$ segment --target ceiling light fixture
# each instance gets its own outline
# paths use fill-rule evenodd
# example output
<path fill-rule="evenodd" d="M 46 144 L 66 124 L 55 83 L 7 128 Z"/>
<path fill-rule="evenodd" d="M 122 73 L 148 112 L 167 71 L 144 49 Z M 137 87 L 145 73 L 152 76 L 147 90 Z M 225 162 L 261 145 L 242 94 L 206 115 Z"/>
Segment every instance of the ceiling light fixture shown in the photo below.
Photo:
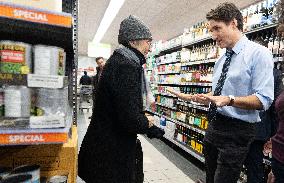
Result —
<path fill-rule="evenodd" d="M 100 42 L 104 35 L 107 30 L 115 17 L 124 3 L 125 0 L 111 0 L 106 10 L 102 20 L 97 31 L 93 40 L 94 43 L 100 43 Z"/>

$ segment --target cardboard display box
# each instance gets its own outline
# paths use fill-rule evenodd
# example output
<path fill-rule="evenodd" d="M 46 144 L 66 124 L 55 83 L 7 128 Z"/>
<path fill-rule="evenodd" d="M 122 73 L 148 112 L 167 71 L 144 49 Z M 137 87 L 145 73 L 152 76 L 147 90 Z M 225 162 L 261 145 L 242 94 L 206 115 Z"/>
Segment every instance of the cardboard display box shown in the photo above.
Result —
<path fill-rule="evenodd" d="M 45 177 L 49 178 L 56 175 L 68 175 L 68 183 L 76 183 L 77 175 L 77 159 L 78 140 L 77 127 L 72 127 L 72 138 L 68 140 L 68 142 L 64 144 L 55 144 L 41 145 L 19 146 L 4 146 L 0 147 L 0 166 L 9 167 L 15 168 L 21 165 L 28 165 L 35 164 L 40 165 L 41 177 Z"/>

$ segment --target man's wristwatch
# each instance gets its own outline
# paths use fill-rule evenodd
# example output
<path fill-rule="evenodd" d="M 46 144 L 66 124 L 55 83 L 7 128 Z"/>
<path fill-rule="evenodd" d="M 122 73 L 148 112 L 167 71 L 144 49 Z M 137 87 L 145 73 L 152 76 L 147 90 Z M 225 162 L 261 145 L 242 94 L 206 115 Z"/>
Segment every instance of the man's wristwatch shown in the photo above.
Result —
<path fill-rule="evenodd" d="M 235 96 L 231 95 L 229 95 L 230 102 L 229 102 L 228 106 L 232 106 L 233 105 L 235 100 Z"/>

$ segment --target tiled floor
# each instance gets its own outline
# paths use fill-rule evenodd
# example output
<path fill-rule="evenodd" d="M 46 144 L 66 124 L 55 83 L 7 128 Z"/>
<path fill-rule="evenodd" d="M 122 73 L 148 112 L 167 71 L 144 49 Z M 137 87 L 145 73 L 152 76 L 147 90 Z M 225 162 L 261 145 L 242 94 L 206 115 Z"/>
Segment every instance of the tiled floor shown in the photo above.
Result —
<path fill-rule="evenodd" d="M 144 182 L 147 183 L 192 183 L 199 178 L 204 179 L 205 175 L 203 171 L 198 168 L 193 164 L 170 147 L 160 140 L 154 139 L 149 139 L 139 134 L 139 138 L 142 144 L 143 151 L 144 155 L 144 173 L 145 177 Z M 80 146 L 90 121 L 88 118 L 91 113 L 83 113 L 78 115 L 79 146 Z M 77 183 L 85 183 L 78 176 Z"/>
<path fill-rule="evenodd" d="M 145 177 L 144 182 L 147 183 L 193 183 L 194 181 L 190 178 L 178 168 L 160 152 L 150 143 L 142 136 L 138 136 L 142 144 L 144 156 L 144 175 Z"/>

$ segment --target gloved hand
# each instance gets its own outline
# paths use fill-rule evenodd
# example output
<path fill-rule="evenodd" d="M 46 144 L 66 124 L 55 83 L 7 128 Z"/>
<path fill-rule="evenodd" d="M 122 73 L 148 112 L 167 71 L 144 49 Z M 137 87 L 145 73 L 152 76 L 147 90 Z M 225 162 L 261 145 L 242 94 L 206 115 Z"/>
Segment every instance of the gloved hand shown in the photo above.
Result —
<path fill-rule="evenodd" d="M 147 130 L 147 134 L 146 132 L 148 138 L 152 139 L 153 138 L 158 138 L 158 139 L 162 138 L 165 133 L 164 130 L 161 129 L 156 126 L 152 126 Z"/>

